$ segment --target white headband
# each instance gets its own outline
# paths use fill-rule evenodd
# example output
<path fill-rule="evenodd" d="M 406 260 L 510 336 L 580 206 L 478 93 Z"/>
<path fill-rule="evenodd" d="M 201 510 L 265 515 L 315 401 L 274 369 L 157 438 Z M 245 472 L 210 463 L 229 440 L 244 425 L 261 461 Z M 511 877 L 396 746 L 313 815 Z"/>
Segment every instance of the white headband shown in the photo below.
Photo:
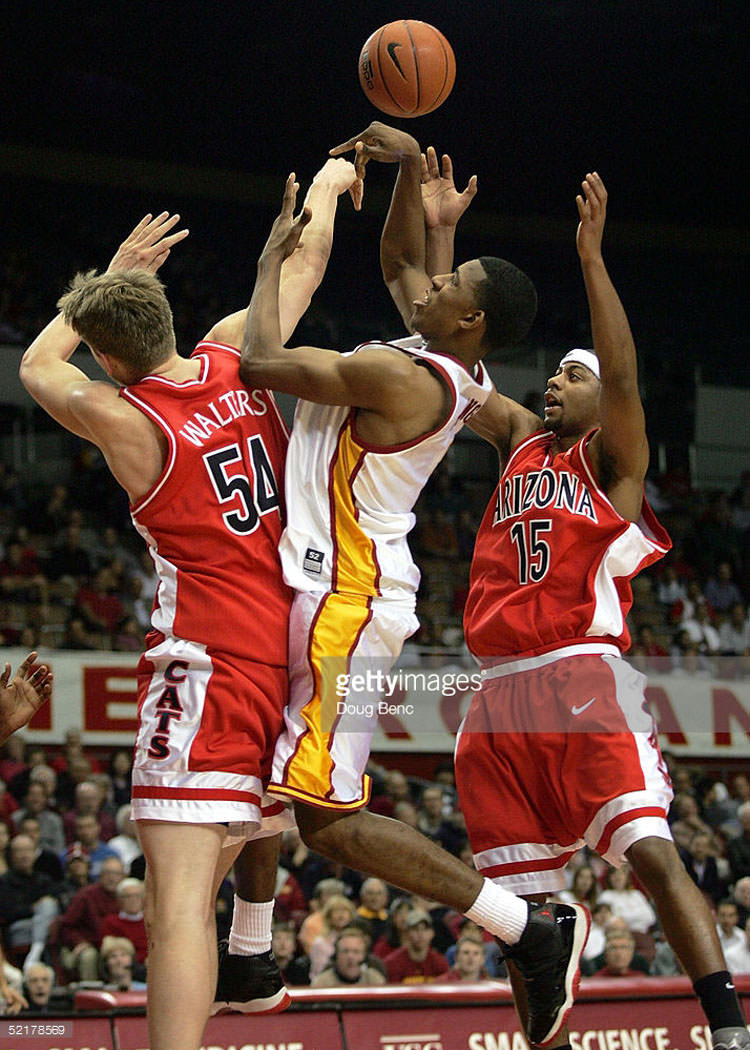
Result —
<path fill-rule="evenodd" d="M 566 364 L 573 362 L 582 364 L 595 374 L 598 379 L 600 379 L 600 367 L 598 357 L 591 350 L 577 348 L 570 351 L 564 355 L 559 364 L 560 369 Z"/>

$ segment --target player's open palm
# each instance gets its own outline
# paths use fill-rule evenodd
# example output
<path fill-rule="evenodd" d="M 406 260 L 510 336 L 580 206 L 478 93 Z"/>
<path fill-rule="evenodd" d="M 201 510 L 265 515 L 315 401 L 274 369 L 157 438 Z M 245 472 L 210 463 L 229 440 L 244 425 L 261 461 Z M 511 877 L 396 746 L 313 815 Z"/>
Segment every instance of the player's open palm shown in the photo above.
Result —
<path fill-rule="evenodd" d="M 601 254 L 601 247 L 606 215 L 607 191 L 598 173 L 588 173 L 582 183 L 583 195 L 577 195 L 576 200 L 580 219 L 576 241 L 579 256 L 583 260 L 595 258 Z"/>
<path fill-rule="evenodd" d="M 0 677 L 0 736 L 4 737 L 27 724 L 36 712 L 50 697 L 52 685 L 52 674 L 46 665 L 32 669 L 38 653 L 32 651 L 22 663 L 11 681 L 11 667 L 7 662 Z"/>
<path fill-rule="evenodd" d="M 108 272 L 136 269 L 144 269 L 154 274 L 167 258 L 173 246 L 188 236 L 189 231 L 185 229 L 174 233 L 170 232 L 180 220 L 180 214 L 171 215 L 166 211 L 154 217 L 150 214 L 145 215 L 119 247 L 108 267 Z"/>
<path fill-rule="evenodd" d="M 477 175 L 472 176 L 465 190 L 461 194 L 456 190 L 451 159 L 446 153 L 442 157 L 442 172 L 434 147 L 428 147 L 426 153 L 421 154 L 421 179 L 422 199 L 426 228 L 431 229 L 442 226 L 455 227 L 461 216 L 470 204 L 477 191 Z"/>

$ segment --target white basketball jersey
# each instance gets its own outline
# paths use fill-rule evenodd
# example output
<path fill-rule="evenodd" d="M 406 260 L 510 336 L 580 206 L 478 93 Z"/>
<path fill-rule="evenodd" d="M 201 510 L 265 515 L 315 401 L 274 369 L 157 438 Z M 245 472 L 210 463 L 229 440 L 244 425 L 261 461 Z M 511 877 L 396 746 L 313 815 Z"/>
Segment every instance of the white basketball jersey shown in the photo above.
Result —
<path fill-rule="evenodd" d="M 434 431 L 405 444 L 385 448 L 368 445 L 356 433 L 356 408 L 298 401 L 287 458 L 286 473 L 287 525 L 279 544 L 286 583 L 299 591 L 330 591 L 413 602 L 420 576 L 409 549 L 406 537 L 416 521 L 412 509 L 419 495 L 464 423 L 487 399 L 494 386 L 480 362 L 471 374 L 459 360 L 427 350 L 419 336 L 386 343 L 376 342 L 359 345 L 351 354 L 376 346 L 422 359 L 441 377 L 450 392 L 452 403 L 447 417 Z"/>

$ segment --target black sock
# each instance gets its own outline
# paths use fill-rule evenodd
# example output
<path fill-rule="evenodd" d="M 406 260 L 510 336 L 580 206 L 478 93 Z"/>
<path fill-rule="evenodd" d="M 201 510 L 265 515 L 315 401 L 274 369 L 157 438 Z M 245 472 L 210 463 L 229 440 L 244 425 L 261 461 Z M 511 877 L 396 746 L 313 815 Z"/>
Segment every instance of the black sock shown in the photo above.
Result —
<path fill-rule="evenodd" d="M 699 999 L 712 1031 L 729 1027 L 745 1027 L 745 1022 L 731 975 L 728 971 L 718 971 L 697 980 L 693 985 L 695 992 Z"/>

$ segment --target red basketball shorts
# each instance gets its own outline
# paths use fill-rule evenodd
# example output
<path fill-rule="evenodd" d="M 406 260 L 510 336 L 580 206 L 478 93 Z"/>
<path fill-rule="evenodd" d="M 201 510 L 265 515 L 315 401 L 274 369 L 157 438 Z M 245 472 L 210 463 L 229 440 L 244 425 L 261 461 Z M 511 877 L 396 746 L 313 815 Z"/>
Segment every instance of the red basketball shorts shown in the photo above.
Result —
<path fill-rule="evenodd" d="M 650 836 L 671 839 L 666 815 L 672 798 L 671 783 L 659 749 L 655 725 L 644 698 L 645 677 L 623 660 L 615 647 L 581 643 L 551 653 L 485 668 L 482 688 L 475 694 L 458 735 L 456 746 L 456 779 L 476 867 L 479 872 L 518 894 L 553 892 L 565 887 L 564 867 L 573 854 L 585 844 L 616 867 L 623 862 L 625 853 L 636 841 Z"/>
<path fill-rule="evenodd" d="M 159 636 L 142 658 L 138 670 L 139 727 L 135 748 L 132 797 L 134 818 L 199 823 L 226 823 L 245 827 L 230 829 L 231 834 L 273 833 L 292 824 L 283 804 L 265 795 L 275 743 L 281 728 L 288 681 L 286 668 L 267 665 L 207 649 L 201 644 L 172 637 Z"/>

